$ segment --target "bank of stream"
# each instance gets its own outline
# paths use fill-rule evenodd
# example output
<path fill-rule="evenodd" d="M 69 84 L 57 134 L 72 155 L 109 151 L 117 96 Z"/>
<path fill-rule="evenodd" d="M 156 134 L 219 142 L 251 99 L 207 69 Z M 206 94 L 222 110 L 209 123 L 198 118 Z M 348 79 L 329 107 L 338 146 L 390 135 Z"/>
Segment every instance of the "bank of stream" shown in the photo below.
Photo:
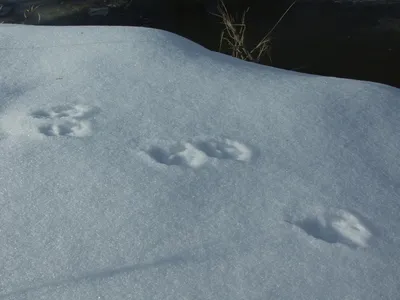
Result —
<path fill-rule="evenodd" d="M 308 73 L 378 82 L 400 87 L 400 3 L 367 5 L 345 4 L 337 4 L 329 2 L 317 3 L 313 1 L 295 4 L 272 34 L 270 57 L 266 55 L 262 58 L 261 63 L 281 68 Z M 173 32 L 186 37 L 214 51 L 219 50 L 221 32 L 224 28 L 218 17 L 214 15 L 216 7 L 205 7 L 199 4 L 182 5 L 178 8 L 165 6 L 161 8 L 147 7 L 123 0 L 34 0 L 21 2 L 3 2 L 3 16 L 0 9 L 0 22 L 42 25 L 78 25 L 143 26 L 157 28 Z M 246 45 L 251 48 L 269 31 L 285 10 L 286 4 L 272 7 L 264 1 L 253 1 L 247 14 Z M 246 7 L 234 7 L 231 13 L 239 16 Z M 223 47 L 221 51 L 229 54 L 227 47 Z"/>

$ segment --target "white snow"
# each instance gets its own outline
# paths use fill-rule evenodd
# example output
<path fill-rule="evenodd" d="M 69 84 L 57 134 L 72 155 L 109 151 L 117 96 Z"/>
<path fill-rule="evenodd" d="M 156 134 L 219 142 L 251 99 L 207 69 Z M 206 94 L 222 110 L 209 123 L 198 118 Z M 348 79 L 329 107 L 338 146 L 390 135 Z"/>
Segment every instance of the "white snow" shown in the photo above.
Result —
<path fill-rule="evenodd" d="M 0 299 L 113 299 L 291 299 L 400 299 L 400 90 L 380 84 L 307 75 L 248 63 L 209 51 L 181 37 L 155 29 L 110 27 L 36 27 L 0 24 Z"/>

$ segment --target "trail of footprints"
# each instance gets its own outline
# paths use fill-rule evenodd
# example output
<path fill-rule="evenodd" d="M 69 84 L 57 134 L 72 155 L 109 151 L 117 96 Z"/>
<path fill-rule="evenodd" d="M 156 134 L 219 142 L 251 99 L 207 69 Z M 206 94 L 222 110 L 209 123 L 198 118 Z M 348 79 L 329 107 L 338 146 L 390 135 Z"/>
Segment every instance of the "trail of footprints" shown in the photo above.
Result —
<path fill-rule="evenodd" d="M 63 105 L 51 107 L 50 109 L 42 109 L 34 111 L 29 115 L 33 118 L 39 120 L 38 125 L 38 131 L 45 136 L 60 136 L 83 137 L 91 135 L 92 131 L 92 126 L 89 119 L 96 113 L 96 110 L 90 107 L 77 104 L 79 105 Z"/>
<path fill-rule="evenodd" d="M 249 162 L 253 157 L 253 152 L 251 148 L 244 144 L 236 140 L 211 138 L 212 139 L 201 139 L 189 142 L 179 143 L 169 147 L 165 147 L 152 145 L 144 151 L 151 159 L 157 163 L 169 166 L 181 166 L 196 169 L 205 165 L 210 159 L 227 160 L 242 162 Z M 373 235 L 371 229 L 355 215 L 348 211 L 344 210 L 332 210 L 311 214 L 307 217 L 297 220 L 289 222 L 299 228 L 312 237 L 328 243 L 338 243 L 343 244 L 352 248 L 364 248 L 368 246 L 369 242 Z M 61 136 L 84 137 L 91 135 L 92 131 L 92 126 L 89 118 L 96 113 L 95 109 L 82 105 L 63 105 L 52 107 L 49 109 L 40 109 L 32 112 L 30 116 L 38 121 L 38 131 L 45 136 Z"/>
<path fill-rule="evenodd" d="M 253 154 L 251 149 L 244 144 L 234 140 L 226 139 L 209 139 L 207 140 L 201 140 L 194 142 L 185 142 L 168 148 L 164 148 L 157 146 L 151 146 L 146 152 L 153 160 L 161 164 L 172 166 L 170 165 L 184 166 L 195 169 L 202 167 L 210 158 L 223 159 L 227 159 L 236 161 L 249 162 L 252 158 Z"/>
<path fill-rule="evenodd" d="M 203 140 L 198 140 L 194 142 L 187 142 L 175 145 L 169 148 L 165 148 L 153 145 L 148 148 L 146 152 L 155 162 L 169 166 L 173 165 L 184 166 L 191 168 L 198 168 L 204 165 L 210 158 L 223 159 L 246 162 L 250 161 L 253 155 L 252 150 L 244 144 L 234 140 L 226 139 L 207 139 Z M 30 117 L 37 120 L 36 124 L 38 132 L 46 136 L 56 136 L 85 137 L 92 134 L 92 126 L 90 119 L 93 115 L 97 113 L 95 109 L 81 104 L 75 105 L 64 105 L 54 106 L 48 109 L 39 109 L 30 113 Z"/>
<path fill-rule="evenodd" d="M 192 142 L 187 142 L 178 144 L 171 147 L 162 147 L 155 145 L 151 146 L 145 151 L 155 162 L 169 166 L 173 165 L 190 167 L 191 168 L 198 168 L 204 165 L 210 158 L 223 159 L 246 162 L 250 161 L 253 155 L 252 150 L 244 144 L 234 140 L 226 139 L 205 139 Z M 56 106 L 46 109 L 39 109 L 30 113 L 29 116 L 34 119 L 39 133 L 48 137 L 55 136 L 61 137 L 65 136 L 76 137 L 85 137 L 92 134 L 92 125 L 90 119 L 97 112 L 94 108 L 79 104 L 74 105 L 62 105 Z"/>

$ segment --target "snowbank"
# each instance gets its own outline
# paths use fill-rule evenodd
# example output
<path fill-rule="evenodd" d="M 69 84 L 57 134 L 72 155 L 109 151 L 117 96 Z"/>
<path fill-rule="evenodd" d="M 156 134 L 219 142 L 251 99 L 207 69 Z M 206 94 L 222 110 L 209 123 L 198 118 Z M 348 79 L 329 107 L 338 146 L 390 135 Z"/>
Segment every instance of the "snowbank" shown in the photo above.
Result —
<path fill-rule="evenodd" d="M 166 32 L 142 28 L 60 27 L 39 27 L 0 25 L 0 38 L 0 299 L 298 299 L 397 299 L 400 292 L 400 200 L 400 93 L 398 89 L 372 83 L 313 76 L 256 65 L 211 52 L 187 40 Z"/>

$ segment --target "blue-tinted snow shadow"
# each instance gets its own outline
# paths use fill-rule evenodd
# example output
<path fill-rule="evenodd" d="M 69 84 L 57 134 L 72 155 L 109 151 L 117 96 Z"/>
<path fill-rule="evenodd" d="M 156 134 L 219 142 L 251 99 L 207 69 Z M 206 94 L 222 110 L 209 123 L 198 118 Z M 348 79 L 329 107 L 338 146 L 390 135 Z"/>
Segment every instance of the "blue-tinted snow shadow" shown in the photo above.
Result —
<path fill-rule="evenodd" d="M 219 247 L 214 243 L 209 243 L 197 248 L 184 251 L 178 254 L 156 260 L 152 262 L 135 264 L 126 266 L 105 269 L 103 270 L 86 273 L 78 276 L 65 278 L 46 282 L 32 286 L 18 289 L 9 293 L 0 295 L 0 299 L 6 299 L 10 297 L 20 296 L 27 293 L 38 291 L 42 289 L 54 288 L 62 286 L 66 286 L 83 283 L 84 282 L 94 282 L 98 280 L 109 278 L 119 275 L 127 274 L 138 271 L 167 266 L 176 267 L 192 263 L 199 263 L 226 255 L 228 251 L 223 247 Z M 218 251 L 214 250 L 217 249 L 222 250 L 222 254 Z"/>

